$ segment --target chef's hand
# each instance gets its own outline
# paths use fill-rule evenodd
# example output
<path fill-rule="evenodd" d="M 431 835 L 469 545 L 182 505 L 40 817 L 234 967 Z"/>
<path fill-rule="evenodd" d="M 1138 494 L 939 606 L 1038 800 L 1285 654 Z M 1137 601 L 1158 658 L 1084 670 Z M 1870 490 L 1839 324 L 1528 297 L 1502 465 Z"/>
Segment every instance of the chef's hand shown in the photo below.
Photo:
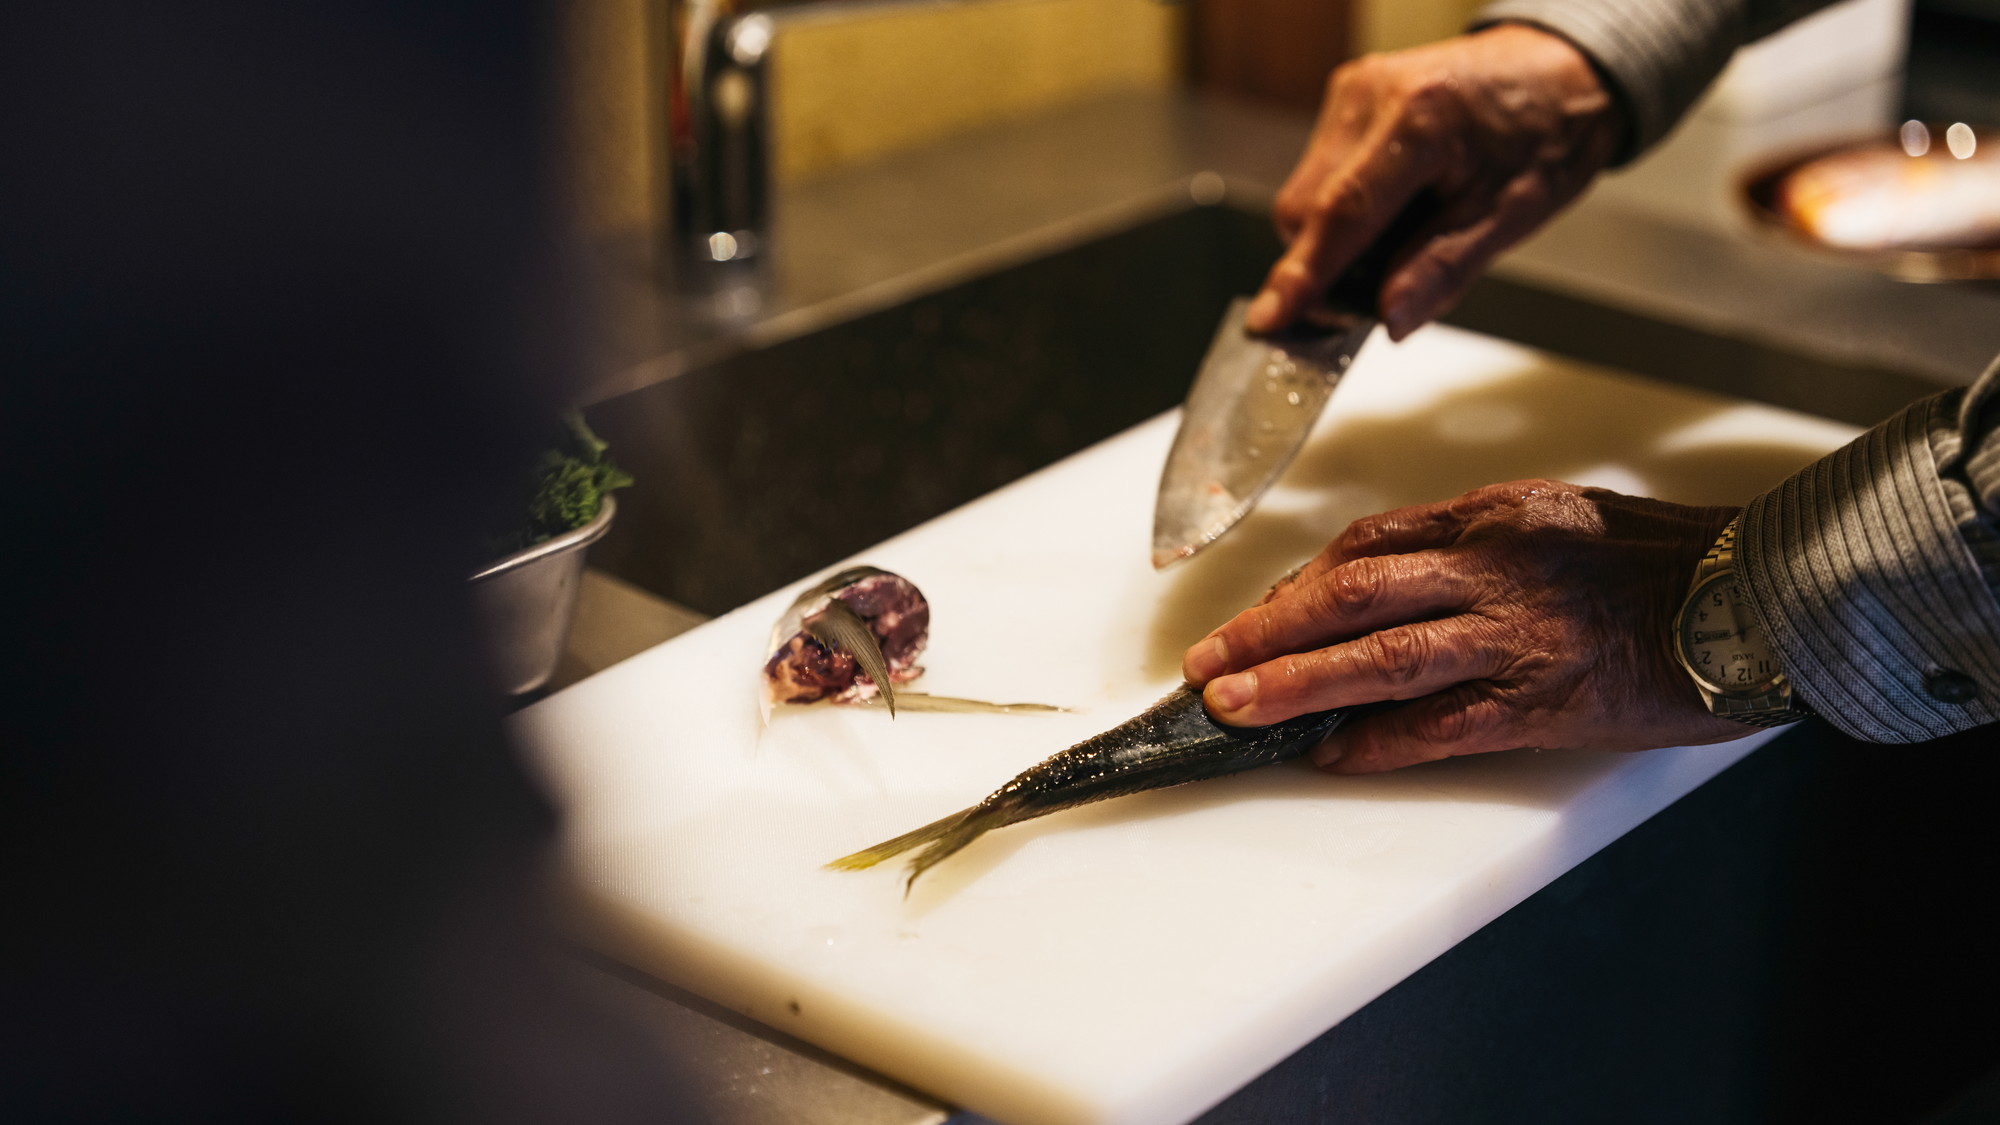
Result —
<path fill-rule="evenodd" d="M 1579 193 L 1613 155 L 1623 128 L 1622 116 L 1583 53 L 1558 36 L 1525 25 L 1502 25 L 1432 45 L 1354 60 L 1335 71 L 1308 147 L 1276 199 L 1276 225 L 1289 246 L 1247 314 L 1253 332 L 1281 328 L 1316 300 L 1419 192 L 1428 192 L 1442 210 L 1390 259 L 1390 272 L 1378 298 L 1384 322 L 1396 340 L 1451 308 L 1493 256 L 1531 232 Z"/>
<path fill-rule="evenodd" d="M 1183 670 L 1218 721 L 1257 726 L 1314 711 L 1391 700 L 1408 701 L 1345 724 L 1311 754 L 1316 764 L 1340 773 L 1370 773 L 1450 756 L 1531 746 L 1623 750 L 1718 742 L 1744 736 L 1749 728 L 1711 715 L 1671 650 L 1670 627 L 1700 560 L 1735 513 L 1733 509 L 1692 507 L 1544 480 L 1488 486 L 1451 500 L 1392 511 L 1357 521 L 1264 600 L 1186 651 Z"/>

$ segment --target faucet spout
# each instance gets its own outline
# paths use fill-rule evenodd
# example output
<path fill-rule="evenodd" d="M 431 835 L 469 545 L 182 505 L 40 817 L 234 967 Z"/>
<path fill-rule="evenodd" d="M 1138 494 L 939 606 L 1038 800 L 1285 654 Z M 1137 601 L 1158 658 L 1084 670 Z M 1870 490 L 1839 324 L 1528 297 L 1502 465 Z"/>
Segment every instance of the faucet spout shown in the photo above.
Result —
<path fill-rule="evenodd" d="M 663 56 L 667 72 L 667 191 L 663 227 L 665 260 L 676 281 L 689 288 L 707 288 L 725 263 L 753 263 L 768 252 L 769 168 L 768 60 L 775 32 L 770 17 L 760 12 L 739 12 L 737 0 L 665 0 Z"/>

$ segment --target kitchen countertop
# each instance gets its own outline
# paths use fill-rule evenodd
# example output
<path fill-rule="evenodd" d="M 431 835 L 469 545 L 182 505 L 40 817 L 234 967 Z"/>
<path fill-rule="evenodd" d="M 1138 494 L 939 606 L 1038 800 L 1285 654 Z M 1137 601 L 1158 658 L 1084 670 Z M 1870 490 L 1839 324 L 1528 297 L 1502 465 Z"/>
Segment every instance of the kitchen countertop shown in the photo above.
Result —
<path fill-rule="evenodd" d="M 633 269 L 610 288 L 611 341 L 588 397 L 600 400 L 714 361 L 739 349 L 767 345 L 1186 206 L 1187 194 L 1223 191 L 1239 206 L 1264 207 L 1303 143 L 1305 120 L 1200 96 L 1114 98 L 1003 127 L 785 190 L 780 196 L 768 277 L 756 308 L 725 324 L 658 296 Z M 1991 287 L 1915 287 L 1808 259 L 1777 245 L 1684 229 L 1587 200 L 1499 263 L 1498 277 L 1796 355 L 1881 372 L 1892 393 L 1968 382 L 2000 345 L 2000 292 Z M 800 1119 L 785 1107 L 822 1106 L 825 1120 L 914 1125 L 944 1120 L 943 1106 L 628 972 L 607 985 L 633 1003 L 658 1006 L 664 1046 L 718 1079 L 713 1094 L 725 1122 Z M 672 634 L 696 618 L 603 575 L 589 580 L 566 678 L 579 677 Z M 744 1082 L 752 1065 L 763 1082 Z"/>

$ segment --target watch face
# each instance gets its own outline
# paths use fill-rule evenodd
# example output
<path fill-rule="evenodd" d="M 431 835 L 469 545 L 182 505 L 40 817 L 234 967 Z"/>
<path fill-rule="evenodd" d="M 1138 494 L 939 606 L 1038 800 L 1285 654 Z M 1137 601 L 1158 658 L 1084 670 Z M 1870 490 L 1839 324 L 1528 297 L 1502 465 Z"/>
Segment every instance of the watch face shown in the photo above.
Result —
<path fill-rule="evenodd" d="M 1739 600 L 1734 575 L 1726 571 L 1708 578 L 1690 596 L 1677 623 L 1679 653 L 1688 670 L 1711 691 L 1734 695 L 1755 695 L 1771 688 L 1780 677 L 1780 666 L 1772 647 L 1748 607 Z"/>

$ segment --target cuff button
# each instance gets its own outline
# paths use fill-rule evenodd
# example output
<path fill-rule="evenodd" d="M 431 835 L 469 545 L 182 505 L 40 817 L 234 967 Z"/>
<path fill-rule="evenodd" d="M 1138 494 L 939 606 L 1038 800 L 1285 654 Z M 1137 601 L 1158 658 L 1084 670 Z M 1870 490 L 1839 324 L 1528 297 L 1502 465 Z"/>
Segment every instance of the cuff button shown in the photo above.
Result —
<path fill-rule="evenodd" d="M 1966 675 L 1951 670 L 1941 670 L 1930 673 L 1925 679 L 1925 690 L 1934 699 L 1949 704 L 1962 704 L 1970 702 L 1979 695 L 1979 685 Z"/>

